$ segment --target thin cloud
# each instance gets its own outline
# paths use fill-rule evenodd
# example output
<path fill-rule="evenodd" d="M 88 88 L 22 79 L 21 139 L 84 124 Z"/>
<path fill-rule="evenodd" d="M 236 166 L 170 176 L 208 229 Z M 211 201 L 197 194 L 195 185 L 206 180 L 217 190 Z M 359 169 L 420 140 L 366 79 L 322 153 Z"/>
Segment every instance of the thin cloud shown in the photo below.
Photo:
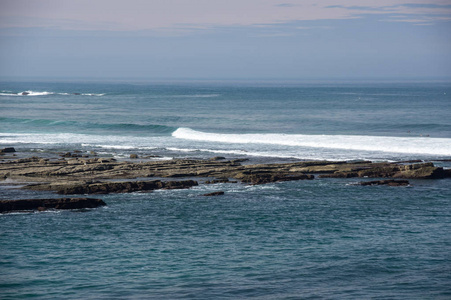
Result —
<path fill-rule="evenodd" d="M 279 7 L 294 7 L 295 5 L 296 4 L 288 3 L 280 3 L 282 4 L 277 4 L 274 6 Z"/>
<path fill-rule="evenodd" d="M 437 16 L 425 16 L 421 17 L 413 18 L 409 15 L 393 15 L 395 16 L 390 16 L 389 15 L 387 19 L 382 19 L 379 21 L 388 22 L 396 22 L 407 23 L 411 23 L 414 25 L 432 25 L 436 22 L 440 22 L 444 21 L 448 22 L 451 21 L 451 16 L 449 17 Z"/>
<path fill-rule="evenodd" d="M 355 12 L 362 15 L 367 14 L 380 14 L 387 15 L 387 18 L 382 21 L 415 23 L 413 25 L 432 25 L 437 22 L 448 20 L 451 15 L 451 5 L 447 4 L 427 3 L 398 3 L 393 5 L 354 6 L 336 5 L 327 6 L 328 9 L 333 8 L 337 9 L 337 8 Z M 400 16 L 405 19 L 396 19 Z M 380 4 L 384 4 L 381 0 Z"/>
<path fill-rule="evenodd" d="M 329 30 L 334 28 L 330 26 L 329 26 L 297 26 L 296 29 L 301 30 L 310 30 L 314 29 Z"/>
<path fill-rule="evenodd" d="M 447 5 L 431 4 L 423 4 L 419 3 L 415 4 L 413 3 L 409 3 L 407 4 L 402 4 L 398 6 L 400 6 L 418 8 L 431 8 L 436 9 L 434 8 L 441 9 L 451 9 L 451 5 Z"/>
<path fill-rule="evenodd" d="M 296 35 L 293 33 L 279 32 L 277 33 L 264 33 L 253 35 L 256 37 L 288 37 Z"/>
<path fill-rule="evenodd" d="M 381 7 L 361 6 L 349 6 L 337 5 L 333 5 L 331 6 L 324 7 L 327 9 L 333 8 L 337 8 L 349 10 L 364 12 L 372 11 L 373 12 L 383 12 L 392 11 L 396 10 L 392 6 L 386 7 L 388 6 Z"/>
<path fill-rule="evenodd" d="M 0 0 L 0 28 L 27 27 L 57 28 L 64 30 L 143 31 L 141 30 L 169 32 L 172 28 L 174 31 L 207 30 L 213 28 L 233 26 L 257 26 L 261 24 L 275 25 L 292 23 L 298 21 L 333 20 L 359 18 L 367 14 L 386 14 L 389 19 L 391 14 L 404 14 L 412 20 L 422 19 L 429 17 L 429 22 L 439 21 L 446 17 L 451 16 L 451 7 L 448 0 L 347 0 L 337 4 L 337 0 L 293 0 L 289 2 L 283 2 L 276 0 L 156 0 L 149 1 L 143 0 L 67 0 L 63 1 L 45 0 L 36 1 L 32 0 Z"/>

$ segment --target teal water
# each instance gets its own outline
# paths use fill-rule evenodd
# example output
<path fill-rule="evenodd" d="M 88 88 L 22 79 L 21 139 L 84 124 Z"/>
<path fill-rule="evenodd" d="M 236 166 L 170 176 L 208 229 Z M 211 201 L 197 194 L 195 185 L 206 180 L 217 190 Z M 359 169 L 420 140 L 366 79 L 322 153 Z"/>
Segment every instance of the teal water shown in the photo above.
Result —
<path fill-rule="evenodd" d="M 7 215 L 0 216 L 2 253 L 0 290 L 3 299 L 33 298 L 98 299 L 166 299 L 183 298 L 192 299 L 233 298 L 282 299 L 356 299 L 369 298 L 392 299 L 448 299 L 451 295 L 450 226 L 451 215 L 449 181 L 415 181 L 411 188 L 369 187 L 355 186 L 344 180 L 315 180 L 256 186 L 239 186 L 227 184 L 176 191 L 164 191 L 147 194 L 112 195 L 103 197 L 109 207 L 81 212 L 53 212 Z M 226 190 L 225 196 L 209 198 L 199 195 L 216 189 Z"/>
<path fill-rule="evenodd" d="M 33 120 L 48 131 L 58 132 L 62 126 L 67 130 L 81 132 L 96 130 L 95 125 L 104 126 L 110 124 L 168 126 L 172 128 L 186 127 L 202 131 L 228 133 L 267 133 L 306 134 L 339 134 L 404 136 L 426 134 L 436 137 L 451 137 L 451 125 L 449 119 L 451 85 L 447 83 L 359 84 L 318 84 L 314 85 L 248 84 L 236 85 L 220 84 L 109 84 L 3 83 L 0 93 L 0 100 L 2 104 L 2 117 L 17 118 L 9 122 L 18 123 Z M 65 124 L 66 121 L 83 124 L 77 131 L 74 124 Z M 26 91 L 32 93 L 24 97 L 16 94 Z"/>
<path fill-rule="evenodd" d="M 412 180 L 409 187 L 366 187 L 354 185 L 354 179 L 316 179 L 312 181 L 287 182 L 257 186 L 234 184 L 203 185 L 187 190 L 175 190 L 101 196 L 109 206 L 94 210 L 0 214 L 0 299 L 238 299 L 451 299 L 451 180 Z M 449 167 L 449 162 L 437 161 L 451 158 L 451 84 L 377 84 L 331 85 L 159 84 L 3 83 L 0 87 L 0 147 L 14 146 L 22 157 L 36 155 L 54 157 L 61 151 L 97 151 L 102 155 L 125 159 L 131 153 L 161 156 L 154 159 L 169 159 L 173 157 L 204 158 L 220 155 L 229 158 L 247 158 L 252 162 L 293 161 L 301 159 L 352 159 L 395 160 L 419 158 Z M 53 194 L 18 190 L 8 181 L 0 184 L 0 199 L 58 197 Z M 205 197 L 200 195 L 219 190 L 226 191 L 222 197 Z M 31 95 L 18 95 L 29 90 Z"/>
<path fill-rule="evenodd" d="M 127 157 L 130 150 L 165 157 L 210 157 L 222 153 L 242 158 L 269 157 L 281 158 L 342 160 L 349 159 L 394 160 L 415 158 L 428 159 L 446 159 L 451 157 L 451 85 L 446 83 L 360 84 L 318 84 L 314 85 L 248 84 L 133 84 L 3 83 L 0 94 L 1 116 L 0 145 L 21 145 L 22 149 L 57 150 L 69 148 L 102 151 L 117 157 Z"/>

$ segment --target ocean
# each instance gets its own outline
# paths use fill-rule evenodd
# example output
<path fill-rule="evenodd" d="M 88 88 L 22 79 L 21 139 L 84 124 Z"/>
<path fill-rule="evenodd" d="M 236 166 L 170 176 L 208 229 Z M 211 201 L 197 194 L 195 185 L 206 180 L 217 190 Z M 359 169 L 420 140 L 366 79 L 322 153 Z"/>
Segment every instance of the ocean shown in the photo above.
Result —
<path fill-rule="evenodd" d="M 163 190 L 150 193 L 113 194 L 100 196 L 108 205 L 100 209 L 0 214 L 0 299 L 231 299 L 451 299 L 451 180 L 411 180 L 409 187 L 355 186 L 356 179 L 314 179 L 253 186 L 229 183 L 202 185 L 186 190 Z M 228 159 L 249 159 L 245 163 L 292 162 L 302 160 L 340 160 L 403 161 L 420 159 L 451 169 L 451 82 L 375 82 L 347 83 L 245 82 L 199 82 L 137 82 L 0 82 L 0 148 L 15 147 L 17 158 L 35 156 L 55 158 L 62 153 L 75 151 L 126 160 L 133 154 L 138 154 L 138 160 L 205 159 L 222 156 Z M 10 179 L 0 182 L 0 199 L 59 197 L 53 193 L 21 190 Z M 225 196 L 205 197 L 200 195 L 219 190 L 225 191 Z"/>

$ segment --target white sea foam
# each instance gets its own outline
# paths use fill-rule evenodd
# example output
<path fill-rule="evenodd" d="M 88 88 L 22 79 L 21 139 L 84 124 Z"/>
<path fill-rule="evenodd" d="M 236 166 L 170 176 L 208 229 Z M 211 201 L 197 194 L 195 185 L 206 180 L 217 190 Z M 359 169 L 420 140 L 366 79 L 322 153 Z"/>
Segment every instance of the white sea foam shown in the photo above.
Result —
<path fill-rule="evenodd" d="M 210 157 L 215 154 L 236 157 L 246 156 L 250 157 L 289 158 L 314 160 L 318 159 L 335 160 L 341 160 L 364 159 L 376 161 L 383 161 L 413 159 L 431 159 L 435 157 L 447 158 L 451 156 L 451 139 L 419 137 L 414 138 L 394 137 L 330 135 L 262 134 L 223 134 L 199 132 L 186 128 L 180 128 L 174 132 L 172 136 L 138 136 L 104 135 L 65 133 L 0 133 L 0 147 L 12 146 L 35 149 L 36 147 L 45 149 L 59 147 L 67 148 L 82 147 L 93 148 L 97 151 L 103 149 L 113 155 L 129 155 L 127 151 L 158 151 L 162 156 Z"/>
<path fill-rule="evenodd" d="M 46 145 L 66 146 L 71 147 L 76 146 L 101 148 L 113 151 L 130 150 L 138 149 L 143 150 L 153 150 L 159 148 L 154 145 L 158 145 L 161 147 L 160 143 L 165 143 L 167 139 L 174 139 L 170 137 L 163 138 L 159 137 L 137 137 L 113 135 L 100 135 L 71 133 L 47 133 L 43 134 L 29 133 L 0 133 L 0 145 L 6 146 L 15 145 L 32 144 L 34 148 L 36 146 L 33 144 Z"/>
<path fill-rule="evenodd" d="M 172 134 L 175 138 L 198 141 L 228 143 L 245 144 L 260 144 L 316 148 L 379 152 L 392 153 L 419 154 L 432 155 L 451 156 L 451 138 L 409 137 L 369 136 L 347 135 L 313 135 L 291 134 L 229 134 L 209 133 L 197 131 L 187 128 L 179 128 Z"/>
<path fill-rule="evenodd" d="M 24 92 L 18 93 L 18 95 L 29 96 L 41 96 L 54 94 L 55 93 L 45 91 L 41 92 L 33 91 L 29 90 Z"/>
<path fill-rule="evenodd" d="M 250 156 L 263 157 L 286 158 L 303 158 L 298 155 L 290 154 L 286 154 L 278 152 L 270 151 L 252 151 L 236 149 L 232 150 L 220 149 L 194 148 L 185 148 L 167 147 L 166 149 L 171 151 L 192 153 L 195 152 L 202 152 L 219 154 L 228 155 L 226 154 L 233 155 L 241 155 Z"/>
<path fill-rule="evenodd" d="M 102 93 L 96 93 L 98 94 L 94 93 L 84 93 L 80 95 L 89 96 L 103 96 L 106 94 Z"/>
<path fill-rule="evenodd" d="M 94 96 L 103 96 L 106 94 L 102 93 L 72 93 L 64 92 L 58 93 L 54 92 L 42 91 L 38 91 L 26 90 L 28 91 L 23 91 L 18 93 L 7 91 L 1 91 L 0 96 L 37 96 L 56 95 L 69 96 L 73 95 Z"/>
<path fill-rule="evenodd" d="M 9 92 L 2 91 L 4 92 L 0 93 L 0 96 L 37 96 L 50 95 L 55 93 L 45 91 L 41 92 L 40 92 L 28 90 L 26 91 L 21 92 L 17 93 Z"/>
<path fill-rule="evenodd" d="M 81 134 L 71 133 L 50 133 L 46 134 L 24 133 L 0 133 L 0 144 L 26 144 L 30 143 L 45 144 L 70 144 L 79 143 L 94 144 L 98 143 L 104 145 L 112 144 L 115 145 L 127 144 L 129 138 L 125 136 L 114 136 Z"/>
<path fill-rule="evenodd" d="M 96 147 L 104 149 L 117 150 L 153 150 L 158 149 L 157 147 L 147 146 L 136 144 L 134 146 L 130 145 L 118 145 L 98 144 L 86 144 L 82 143 L 81 145 L 84 147 Z"/>
<path fill-rule="evenodd" d="M 158 98 L 212 98 L 220 96 L 220 94 L 182 94 L 180 95 L 169 95 L 162 96 L 160 95 L 154 97 Z"/>

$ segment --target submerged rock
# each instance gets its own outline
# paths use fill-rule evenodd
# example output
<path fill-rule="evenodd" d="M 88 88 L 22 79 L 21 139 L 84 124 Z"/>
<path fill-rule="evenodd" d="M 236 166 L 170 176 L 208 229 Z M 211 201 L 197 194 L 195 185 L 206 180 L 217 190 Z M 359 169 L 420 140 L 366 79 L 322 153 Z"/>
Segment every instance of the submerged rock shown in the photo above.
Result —
<path fill-rule="evenodd" d="M 366 186 L 379 185 L 398 186 L 407 186 L 410 184 L 409 181 L 405 180 L 380 180 L 378 181 L 370 181 L 360 182 L 359 185 Z"/>
<path fill-rule="evenodd" d="M 227 158 L 220 156 L 217 156 L 213 157 L 209 160 L 216 161 L 220 160 L 224 160 Z"/>
<path fill-rule="evenodd" d="M 208 180 L 203 183 L 208 184 L 226 183 L 237 183 L 237 181 L 231 181 L 227 178 L 216 178 L 218 179 Z"/>
<path fill-rule="evenodd" d="M 0 213 L 16 211 L 37 210 L 42 211 L 48 209 L 75 209 L 90 208 L 94 208 L 107 205 L 104 201 L 100 199 L 86 198 L 59 198 L 57 199 L 35 199 L 13 200 L 4 200 L 0 201 Z"/>
<path fill-rule="evenodd" d="M 203 196 L 217 196 L 224 195 L 224 192 L 222 191 L 219 191 L 215 192 L 203 194 Z"/>
<path fill-rule="evenodd" d="M 13 147 L 8 147 L 6 148 L 0 149 L 0 153 L 12 153 L 16 152 L 15 148 Z"/>
<path fill-rule="evenodd" d="M 381 163 L 379 164 L 369 165 L 362 169 L 357 171 L 344 171 L 338 170 L 331 174 L 326 174 L 320 175 L 320 178 L 350 178 L 357 177 L 364 178 L 362 177 L 375 178 L 398 178 L 421 179 L 440 179 L 448 177 L 448 173 L 441 167 L 436 167 L 431 163 L 424 163 L 404 165 L 385 163 Z"/>

